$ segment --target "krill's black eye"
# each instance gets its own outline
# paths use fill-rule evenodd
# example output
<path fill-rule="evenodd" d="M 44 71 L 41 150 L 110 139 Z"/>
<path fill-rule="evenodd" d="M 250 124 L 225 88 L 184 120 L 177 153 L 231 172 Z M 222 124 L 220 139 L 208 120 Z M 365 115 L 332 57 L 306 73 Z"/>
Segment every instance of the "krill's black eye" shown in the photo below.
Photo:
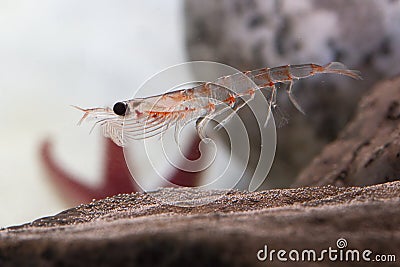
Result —
<path fill-rule="evenodd" d="M 118 102 L 114 105 L 113 109 L 114 113 L 121 116 L 124 116 L 126 112 L 127 108 L 127 104 L 123 102 Z"/>

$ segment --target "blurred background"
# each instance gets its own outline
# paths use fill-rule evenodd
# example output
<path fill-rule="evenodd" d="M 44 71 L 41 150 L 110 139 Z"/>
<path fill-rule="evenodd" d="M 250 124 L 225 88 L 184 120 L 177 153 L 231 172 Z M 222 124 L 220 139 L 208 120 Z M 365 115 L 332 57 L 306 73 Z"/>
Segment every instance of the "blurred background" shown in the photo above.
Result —
<path fill-rule="evenodd" d="M 77 203 L 72 199 L 66 199 L 60 192 L 60 184 L 54 184 L 41 157 L 42 143 L 48 140 L 52 142 L 51 157 L 69 174 L 76 176 L 85 185 L 95 187 L 101 183 L 106 146 L 98 130 L 89 136 L 90 124 L 78 128 L 76 124 L 83 114 L 69 106 L 95 107 L 111 105 L 117 101 L 131 98 L 136 89 L 150 76 L 163 69 L 186 60 L 183 30 L 182 2 L 177 0 L 165 1 L 121 1 L 117 4 L 109 1 L 53 1 L 49 0 L 27 1 L 16 1 L 0 0 L 0 111 L 2 115 L 0 146 L 0 227 L 26 222 L 42 216 L 51 215 Z"/>
<path fill-rule="evenodd" d="M 2 117 L 0 147 L 0 227 L 22 223 L 58 212 L 79 203 L 120 192 L 129 192 L 136 189 L 130 182 L 120 151 L 102 137 L 98 130 L 89 136 L 90 125 L 77 128 L 76 124 L 82 114 L 68 105 L 94 107 L 111 105 L 117 101 L 130 98 L 138 87 L 151 75 L 169 66 L 190 60 L 210 60 L 227 64 L 242 70 L 287 64 L 310 63 L 325 64 L 331 61 L 340 61 L 352 68 L 362 71 L 364 80 L 355 82 L 343 77 L 322 76 L 296 83 L 294 92 L 308 115 L 303 115 L 294 109 L 283 94 L 279 95 L 278 102 L 289 123 L 278 129 L 278 145 L 276 159 L 265 188 L 289 186 L 299 172 L 321 149 L 327 142 L 332 141 L 351 118 L 361 96 L 378 81 L 400 73 L 400 1 L 392 0 L 228 0 L 224 1 L 206 0 L 178 0 L 120 1 L 116 3 L 105 1 L 0 0 L 0 110 Z M 249 115 L 247 109 L 240 113 L 245 118 Z M 178 173 L 170 177 L 183 177 Z M 196 158 L 196 153 L 192 151 L 190 155 Z"/>

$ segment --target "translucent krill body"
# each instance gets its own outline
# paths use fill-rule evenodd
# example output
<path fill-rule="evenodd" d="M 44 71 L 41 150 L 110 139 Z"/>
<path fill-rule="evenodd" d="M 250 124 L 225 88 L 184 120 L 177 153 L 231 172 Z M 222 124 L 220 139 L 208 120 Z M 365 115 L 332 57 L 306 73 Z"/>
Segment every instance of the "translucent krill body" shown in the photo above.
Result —
<path fill-rule="evenodd" d="M 229 109 L 233 110 L 216 128 L 222 127 L 241 108 L 254 98 L 256 90 L 265 89 L 271 89 L 271 96 L 266 111 L 271 115 L 271 110 L 276 104 L 276 85 L 280 83 L 288 84 L 287 91 L 290 100 L 299 111 L 305 113 L 292 94 L 292 86 L 295 80 L 306 78 L 321 73 L 329 73 L 345 75 L 355 79 L 361 79 L 359 72 L 347 69 L 344 65 L 338 62 L 332 62 L 323 66 L 313 64 L 289 65 L 272 68 L 267 68 L 230 75 L 219 78 L 215 81 L 202 83 L 191 88 L 178 90 L 158 95 L 142 98 L 137 98 L 116 103 L 114 107 L 83 109 L 78 107 L 84 114 L 79 124 L 87 118 L 96 119 L 94 126 L 101 124 L 104 136 L 111 138 L 118 146 L 124 146 L 131 139 L 135 140 L 147 138 L 161 134 L 174 125 L 176 141 L 180 130 L 188 121 L 197 120 L 196 128 L 200 137 L 205 138 L 204 129 L 208 122 L 215 116 L 223 113 Z M 233 91 L 229 88 L 245 78 L 252 80 L 257 87 L 247 89 L 239 93 Z M 240 97 L 243 101 L 237 101 Z"/>

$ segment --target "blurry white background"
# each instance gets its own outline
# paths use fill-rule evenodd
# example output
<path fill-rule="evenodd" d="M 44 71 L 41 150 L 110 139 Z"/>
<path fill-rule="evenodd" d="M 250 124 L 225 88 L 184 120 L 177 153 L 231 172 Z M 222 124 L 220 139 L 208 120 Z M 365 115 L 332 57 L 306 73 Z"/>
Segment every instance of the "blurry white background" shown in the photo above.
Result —
<path fill-rule="evenodd" d="M 89 128 L 76 127 L 76 124 L 82 114 L 68 105 L 72 104 L 84 107 L 111 105 L 118 100 L 129 99 L 145 79 L 164 68 L 185 61 L 183 36 L 182 5 L 180 0 L 113 1 L 95 0 L 80 1 L 74 0 L 35 0 L 0 0 L 0 109 L 1 115 L 0 162 L 0 227 L 24 223 L 42 216 L 51 215 L 68 207 L 58 196 L 45 174 L 40 162 L 39 153 L 40 144 L 47 138 L 51 138 L 54 144 L 55 154 L 66 169 L 80 176 L 88 178 L 87 184 L 96 184 L 102 159 L 99 133 L 88 135 Z"/>

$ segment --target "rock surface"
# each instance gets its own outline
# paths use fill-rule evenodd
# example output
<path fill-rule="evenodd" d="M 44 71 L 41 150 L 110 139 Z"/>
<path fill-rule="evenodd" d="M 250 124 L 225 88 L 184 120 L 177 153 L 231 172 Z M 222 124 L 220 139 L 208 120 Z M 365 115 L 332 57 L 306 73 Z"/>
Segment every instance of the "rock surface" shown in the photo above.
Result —
<path fill-rule="evenodd" d="M 325 185 L 329 184 L 339 186 L 368 185 L 381 183 L 389 181 L 399 180 L 400 172 L 400 76 L 398 78 L 386 81 L 376 85 L 368 95 L 364 97 L 359 106 L 356 116 L 350 124 L 342 131 L 337 140 L 325 147 L 322 152 L 299 176 L 296 182 L 293 186 Z"/>
<path fill-rule="evenodd" d="M 356 187 L 340 188 L 332 186 L 291 189 L 280 189 L 251 193 L 225 190 L 220 198 L 213 202 L 202 206 L 182 207 L 159 203 L 152 197 L 153 193 L 140 193 L 119 195 L 76 207 L 54 216 L 40 219 L 28 224 L 0 230 L 0 266 L 213 266 L 266 266 L 281 265 L 278 260 L 261 262 L 257 258 L 257 252 L 267 244 L 269 250 L 314 249 L 318 252 L 329 247 L 337 249 L 336 241 L 340 238 L 346 238 L 348 248 L 361 250 L 370 249 L 375 254 L 395 254 L 400 258 L 400 181 L 362 188 Z M 175 189 L 175 193 L 182 196 L 188 189 Z M 171 189 L 157 192 L 158 197 L 164 193 L 172 193 Z M 318 263 L 324 266 L 330 266 L 333 262 L 326 261 Z M 351 262 L 341 262 L 340 266 L 349 266 Z M 299 262 L 304 266 L 311 266 L 310 262 Z M 392 266 L 389 262 L 384 266 Z"/>

